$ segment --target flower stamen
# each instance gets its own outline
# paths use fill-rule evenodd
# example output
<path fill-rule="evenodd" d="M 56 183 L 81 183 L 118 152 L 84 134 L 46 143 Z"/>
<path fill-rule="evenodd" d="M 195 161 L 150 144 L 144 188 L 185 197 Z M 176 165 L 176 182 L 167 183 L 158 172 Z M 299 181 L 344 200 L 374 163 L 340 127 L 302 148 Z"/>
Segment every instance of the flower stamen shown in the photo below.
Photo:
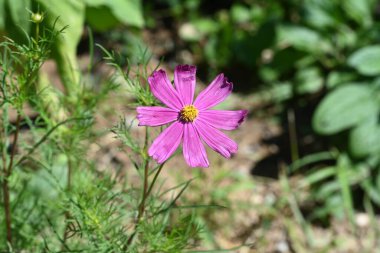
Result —
<path fill-rule="evenodd" d="M 181 111 L 180 111 L 179 115 L 179 119 L 184 122 L 193 122 L 198 115 L 199 113 L 198 109 L 193 105 L 185 105 Z"/>

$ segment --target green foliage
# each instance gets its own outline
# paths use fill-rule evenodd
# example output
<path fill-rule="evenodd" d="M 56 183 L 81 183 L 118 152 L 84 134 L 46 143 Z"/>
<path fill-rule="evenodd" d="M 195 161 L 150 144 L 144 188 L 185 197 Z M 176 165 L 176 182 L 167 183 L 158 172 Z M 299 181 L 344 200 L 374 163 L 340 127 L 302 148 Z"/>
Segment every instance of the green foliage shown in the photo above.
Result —
<path fill-rule="evenodd" d="M 360 74 L 368 76 L 376 76 L 380 74 L 380 65 L 378 61 L 378 60 L 380 56 L 380 46 L 369 46 L 360 49 L 352 54 L 348 59 L 348 65 L 356 69 Z"/>
<path fill-rule="evenodd" d="M 350 131 L 349 142 L 349 146 L 350 152 L 353 156 L 357 158 L 361 158 L 365 157 L 369 155 L 376 155 L 380 150 L 380 126 L 377 121 L 377 117 L 374 117 L 373 120 L 366 120 L 361 124 L 356 127 Z"/>
<path fill-rule="evenodd" d="M 132 1 L 118 0 L 114 1 L 100 0 L 92 1 L 94 0 L 84 0 L 87 7 L 86 12 L 86 21 L 96 30 L 100 31 L 104 31 L 111 28 L 116 26 L 120 22 L 124 24 L 129 25 L 135 26 L 140 28 L 144 26 L 144 21 L 141 8 L 141 4 L 139 0 L 130 0 Z M 100 22 L 99 17 L 102 17 Z"/>
<path fill-rule="evenodd" d="M 31 10 L 41 13 L 46 13 L 46 19 L 43 23 L 35 25 L 52 30 L 66 30 L 57 39 L 52 49 L 54 53 L 52 57 L 56 60 L 62 81 L 65 87 L 65 92 L 69 95 L 71 100 L 76 99 L 76 93 L 80 92 L 80 75 L 79 66 L 76 58 L 78 45 L 82 35 L 85 21 L 89 23 L 94 30 L 103 31 L 115 27 L 120 24 L 141 28 L 145 24 L 142 15 L 141 4 L 139 0 L 101 1 L 69 0 L 59 1 L 37 0 L 25 0 L 15 1 L 5 0 L 0 2 L 0 14 L 4 12 L 4 15 L 0 15 L 0 32 L 3 32 L 16 41 L 22 43 L 25 39 L 25 33 L 32 34 L 33 30 L 30 20 L 30 13 L 26 10 Z M 104 15 L 104 19 L 99 19 L 97 15 Z"/>
<path fill-rule="evenodd" d="M 380 108 L 376 101 L 376 97 L 371 88 L 364 83 L 359 84 L 354 84 L 344 85 L 331 92 L 319 105 L 314 115 L 313 122 L 313 126 L 316 131 L 321 134 L 334 134 L 360 124 L 372 118 L 376 118 Z"/>

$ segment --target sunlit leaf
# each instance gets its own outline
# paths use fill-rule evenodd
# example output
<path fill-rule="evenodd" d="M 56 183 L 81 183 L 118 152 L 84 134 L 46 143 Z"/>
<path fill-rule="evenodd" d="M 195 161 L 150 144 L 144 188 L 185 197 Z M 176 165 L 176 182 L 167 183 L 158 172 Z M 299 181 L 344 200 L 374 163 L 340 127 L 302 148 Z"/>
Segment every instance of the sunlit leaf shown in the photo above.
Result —
<path fill-rule="evenodd" d="M 298 49 L 309 52 L 313 53 L 317 53 L 323 51 L 329 51 L 331 48 L 330 44 L 317 32 L 308 28 L 299 26 L 288 25 L 284 26 L 278 26 L 278 42 L 281 44 L 288 44 Z"/>
<path fill-rule="evenodd" d="M 344 0 L 346 1 L 342 1 L 342 6 L 346 13 L 358 23 L 364 26 L 368 26 L 372 24 L 372 20 L 373 2 L 375 1 L 369 0 Z"/>
<path fill-rule="evenodd" d="M 312 124 L 314 129 L 317 133 L 326 135 L 333 134 L 357 125 L 373 116 L 377 115 L 379 109 L 377 103 L 376 104 L 371 88 L 362 84 L 352 84 L 341 87 L 328 94 L 318 106 L 314 115 Z"/>
<path fill-rule="evenodd" d="M 380 73 L 380 46 L 370 46 L 360 49 L 352 54 L 348 59 L 348 65 L 354 68 L 360 73 L 364 75 L 373 76 L 379 75 Z"/>
<path fill-rule="evenodd" d="M 141 0 L 115 0 L 111 1 L 107 0 L 84 0 L 87 6 L 91 7 L 91 12 L 86 14 L 87 18 L 94 27 L 104 29 L 105 27 L 110 28 L 116 24 L 110 21 L 114 19 L 125 25 L 130 25 L 138 27 L 142 27 L 144 24 L 144 19 L 142 13 Z M 99 17 L 93 14 L 99 14 L 101 13 L 106 14 L 105 20 L 103 20 L 103 15 L 100 20 Z M 102 21 L 105 21 L 109 26 L 105 26 Z"/>
<path fill-rule="evenodd" d="M 373 118 L 375 119 L 364 122 L 355 128 L 350 132 L 349 141 L 349 146 L 352 156 L 359 158 L 364 157 L 372 153 L 379 152 L 380 150 L 380 126 L 377 122 L 377 117 Z"/>

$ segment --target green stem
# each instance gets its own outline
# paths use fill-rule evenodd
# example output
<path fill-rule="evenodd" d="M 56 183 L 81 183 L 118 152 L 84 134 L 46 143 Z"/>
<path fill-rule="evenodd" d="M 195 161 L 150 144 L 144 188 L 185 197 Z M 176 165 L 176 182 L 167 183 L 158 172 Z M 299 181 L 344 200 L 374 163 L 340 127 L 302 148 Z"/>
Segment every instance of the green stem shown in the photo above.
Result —
<path fill-rule="evenodd" d="M 15 135 L 12 146 L 10 161 L 7 169 L 6 160 L 4 153 L 3 154 L 3 167 L 4 171 L 3 188 L 3 194 L 4 208 L 5 216 L 6 228 L 7 240 L 10 245 L 12 244 L 12 231 L 11 227 L 12 220 L 11 216 L 10 195 L 8 180 L 12 173 L 14 157 L 16 153 L 16 149 L 18 138 L 20 127 L 21 116 L 19 112 L 17 114 Z"/>
<path fill-rule="evenodd" d="M 160 173 L 165 163 L 165 162 L 163 163 L 157 168 L 157 172 L 155 174 L 151 184 L 150 184 L 147 194 L 147 196 L 149 196 L 158 177 L 158 176 Z"/>
<path fill-rule="evenodd" d="M 35 39 L 37 44 L 38 44 L 39 38 L 39 23 L 36 23 L 36 32 Z"/>
<path fill-rule="evenodd" d="M 145 206 L 146 200 L 148 196 L 148 176 L 149 164 L 149 160 L 147 160 L 145 164 L 144 172 L 144 176 L 143 193 L 142 200 L 140 203 L 138 211 L 137 223 L 139 223 L 139 222 L 143 215 L 145 211 Z"/>
<path fill-rule="evenodd" d="M 150 195 L 160 173 L 164 165 L 164 163 L 162 163 L 158 168 L 150 185 L 148 180 L 149 174 L 149 163 L 150 159 L 147 152 L 147 148 L 149 139 L 149 132 L 147 127 L 146 129 L 144 145 L 144 148 L 143 148 L 145 156 L 144 177 L 143 190 L 142 199 L 139 205 L 138 209 L 138 213 L 135 224 L 136 224 L 135 229 L 135 230 L 129 238 L 126 244 L 124 249 L 125 249 L 132 243 L 133 239 L 135 236 L 140 222 L 144 215 L 146 207 L 146 201 L 149 196 Z"/>

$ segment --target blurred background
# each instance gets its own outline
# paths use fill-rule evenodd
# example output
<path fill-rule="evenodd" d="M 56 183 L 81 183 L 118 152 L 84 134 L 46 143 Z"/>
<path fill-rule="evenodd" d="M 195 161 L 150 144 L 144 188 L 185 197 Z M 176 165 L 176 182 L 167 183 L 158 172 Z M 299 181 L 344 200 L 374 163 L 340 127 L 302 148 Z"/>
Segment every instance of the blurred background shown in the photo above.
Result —
<path fill-rule="evenodd" d="M 380 97 L 380 2 L 373 0 L 230 0 L 211 1 L 191 0 L 64 0 L 60 1 L 38 0 L 0 0 L 0 35 L 20 42 L 25 41 L 24 33 L 33 34 L 39 17 L 30 13 L 41 13 L 41 24 L 52 29 L 65 29 L 62 36 L 55 43 L 51 59 L 42 66 L 42 74 L 68 97 L 78 87 L 72 87 L 79 79 L 99 88 L 108 80 L 110 69 L 103 61 L 104 52 L 93 44 L 98 43 L 108 50 L 117 52 L 122 67 L 126 69 L 137 64 L 143 59 L 148 60 L 152 70 L 158 63 L 173 76 L 174 67 L 179 64 L 196 64 L 199 87 L 204 87 L 221 71 L 234 83 L 234 94 L 218 108 L 225 109 L 248 109 L 250 114 L 240 129 L 230 134 L 239 144 L 239 153 L 228 162 L 209 152 L 212 167 L 201 172 L 188 169 L 180 156 L 170 161 L 168 167 L 179 167 L 166 173 L 169 181 L 178 182 L 195 174 L 200 177 L 189 189 L 183 201 L 188 203 L 205 202 L 231 207 L 226 211 L 200 212 L 200 219 L 206 228 L 205 246 L 219 249 L 243 246 L 226 252 L 379 252 L 380 176 L 380 125 L 379 121 Z M 131 170 L 128 156 L 118 151 L 119 143 L 105 130 L 112 127 L 122 114 L 132 121 L 136 112 L 125 105 L 129 95 L 118 92 L 96 109 L 97 127 L 102 134 L 97 135 L 99 146 L 89 148 L 88 157 L 97 161 L 100 169 L 120 167 L 122 171 Z M 83 76 L 67 69 L 86 70 L 91 62 L 93 67 Z M 142 131 L 135 127 L 136 134 Z"/>

